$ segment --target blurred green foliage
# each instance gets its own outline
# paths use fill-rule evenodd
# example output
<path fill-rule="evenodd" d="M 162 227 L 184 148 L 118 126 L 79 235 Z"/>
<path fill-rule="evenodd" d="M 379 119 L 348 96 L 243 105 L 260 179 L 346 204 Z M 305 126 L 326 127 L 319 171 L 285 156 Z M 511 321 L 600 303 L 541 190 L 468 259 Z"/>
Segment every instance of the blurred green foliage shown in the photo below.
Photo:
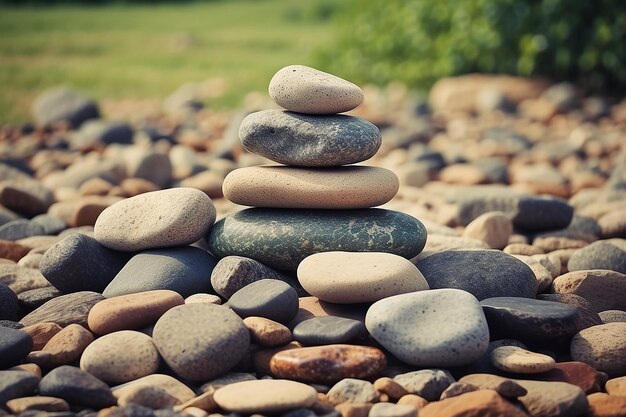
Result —
<path fill-rule="evenodd" d="M 473 72 L 517 74 L 527 76 L 545 76 L 555 80 L 573 81 L 590 91 L 626 89 L 626 0 L 573 1 L 569 0 L 440 0 L 436 1 L 416 0 L 355 0 L 337 16 L 340 33 L 335 41 L 316 52 L 316 62 L 321 68 L 359 82 L 388 83 L 392 81 L 402 81 L 413 87 L 428 88 L 441 77 Z"/>

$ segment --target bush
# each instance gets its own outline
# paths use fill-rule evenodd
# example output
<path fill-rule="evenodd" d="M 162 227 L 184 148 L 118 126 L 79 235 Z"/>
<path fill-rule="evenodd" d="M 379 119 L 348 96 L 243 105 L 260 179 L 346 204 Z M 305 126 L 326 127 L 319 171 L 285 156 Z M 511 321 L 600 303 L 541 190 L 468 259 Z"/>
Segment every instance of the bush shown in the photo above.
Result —
<path fill-rule="evenodd" d="M 552 79 L 573 81 L 590 91 L 624 89 L 626 85 L 626 2 L 619 0 L 576 1 L 566 0 L 441 0 L 437 1 L 417 0 L 356 0 L 338 18 L 340 32 L 335 43 L 316 53 L 317 66 L 357 81 L 383 84 L 396 80 L 404 82 L 413 87 L 428 88 L 441 77 L 473 72 L 516 74 L 526 76 L 545 76 Z"/>

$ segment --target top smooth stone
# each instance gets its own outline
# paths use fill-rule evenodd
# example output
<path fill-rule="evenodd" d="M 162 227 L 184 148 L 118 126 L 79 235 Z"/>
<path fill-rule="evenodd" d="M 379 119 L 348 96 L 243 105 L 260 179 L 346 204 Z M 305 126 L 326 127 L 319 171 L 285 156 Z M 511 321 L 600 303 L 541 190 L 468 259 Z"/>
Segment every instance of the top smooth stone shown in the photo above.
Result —
<path fill-rule="evenodd" d="M 276 103 L 285 109 L 296 112 L 310 114 L 334 114 L 349 111 L 359 106 L 363 100 L 363 92 L 357 85 L 331 74 L 301 65 L 292 65 L 283 68 L 276 73 L 270 81 L 269 94 Z"/>
<path fill-rule="evenodd" d="M 184 246 L 195 242 L 206 234 L 215 221 L 216 213 L 215 207 L 209 197 L 202 191 L 191 188 L 174 188 L 141 194 L 121 201 L 110 206 L 101 213 L 94 226 L 95 239 L 101 244 L 109 248 L 124 251 L 137 251 L 154 248 Z"/>
<path fill-rule="evenodd" d="M 375 125 L 361 118 L 345 115 L 314 116 L 279 110 L 265 110 L 247 115 L 240 125 L 239 136 L 245 149 L 279 163 L 293 166 L 320 167 L 337 166 L 357 163 L 369 159 L 378 151 L 382 142 L 381 133 Z"/>

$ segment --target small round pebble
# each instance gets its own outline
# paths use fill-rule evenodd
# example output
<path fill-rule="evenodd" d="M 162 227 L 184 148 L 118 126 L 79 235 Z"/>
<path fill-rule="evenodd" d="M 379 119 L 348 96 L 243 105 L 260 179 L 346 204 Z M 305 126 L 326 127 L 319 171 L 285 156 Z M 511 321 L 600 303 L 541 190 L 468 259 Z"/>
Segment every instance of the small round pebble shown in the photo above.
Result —
<path fill-rule="evenodd" d="M 529 351 L 516 346 L 504 346 L 494 349 L 491 353 L 491 361 L 494 366 L 499 369 L 508 372 L 527 374 L 533 374 L 546 372 L 552 369 L 556 366 L 556 362 L 552 357 L 545 355 Z"/>

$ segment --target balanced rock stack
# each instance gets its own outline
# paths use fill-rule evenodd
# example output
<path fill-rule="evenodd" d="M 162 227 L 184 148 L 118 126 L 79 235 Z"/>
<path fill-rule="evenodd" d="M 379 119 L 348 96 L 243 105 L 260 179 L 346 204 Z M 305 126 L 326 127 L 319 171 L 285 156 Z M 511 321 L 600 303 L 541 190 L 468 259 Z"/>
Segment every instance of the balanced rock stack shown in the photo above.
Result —
<path fill-rule="evenodd" d="M 279 70 L 270 82 L 270 95 L 284 110 L 265 110 L 247 116 L 241 123 L 240 139 L 247 150 L 284 165 L 258 166 L 237 169 L 226 177 L 223 187 L 225 197 L 234 203 L 254 207 L 227 216 L 216 223 L 207 238 L 209 251 L 219 258 L 233 255 L 249 257 L 275 268 L 294 272 L 305 258 L 315 253 L 335 251 L 358 252 L 384 252 L 406 258 L 415 257 L 425 247 L 426 229 L 417 219 L 403 213 L 382 209 L 370 208 L 390 201 L 398 191 L 399 183 L 395 174 L 383 168 L 351 165 L 370 159 L 381 146 L 381 134 L 376 126 L 360 118 L 339 113 L 352 110 L 363 101 L 363 93 L 359 87 L 338 77 L 305 66 L 293 65 Z"/>

